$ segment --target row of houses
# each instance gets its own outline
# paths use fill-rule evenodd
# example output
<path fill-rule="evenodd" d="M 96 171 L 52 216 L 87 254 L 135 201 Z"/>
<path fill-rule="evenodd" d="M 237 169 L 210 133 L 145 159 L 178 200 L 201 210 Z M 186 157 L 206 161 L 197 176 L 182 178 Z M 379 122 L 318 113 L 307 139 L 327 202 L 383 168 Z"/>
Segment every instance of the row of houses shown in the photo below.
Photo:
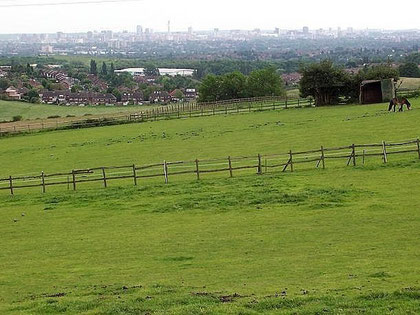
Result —
<path fill-rule="evenodd" d="M 105 93 L 85 92 L 73 93 L 69 91 L 65 90 L 66 91 L 45 91 L 40 94 L 41 101 L 46 104 L 67 105 L 115 105 L 117 102 L 117 98 L 113 94 Z"/>
<path fill-rule="evenodd" d="M 69 89 L 75 84 L 75 79 L 72 78 L 68 76 L 64 73 L 60 71 L 52 70 L 41 70 L 39 74 L 45 78 L 55 80 L 66 88 Z"/>
<path fill-rule="evenodd" d="M 48 104 L 67 105 L 141 105 L 145 102 L 143 93 L 141 91 L 133 92 L 125 92 L 121 93 L 121 100 L 119 100 L 112 94 L 108 93 L 86 92 L 76 92 L 74 93 L 68 90 L 63 90 L 61 91 L 41 91 L 39 95 L 42 103 Z M 171 102 L 179 102 L 176 91 L 169 93 L 165 91 L 154 91 L 149 97 L 149 103 L 154 103 L 167 104 Z M 16 88 L 12 86 L 4 90 L 0 90 L 0 95 L 9 100 L 22 100 L 24 95 L 30 91 L 26 88 Z M 183 92 L 185 101 L 194 101 L 197 97 L 196 89 L 188 89 Z"/>

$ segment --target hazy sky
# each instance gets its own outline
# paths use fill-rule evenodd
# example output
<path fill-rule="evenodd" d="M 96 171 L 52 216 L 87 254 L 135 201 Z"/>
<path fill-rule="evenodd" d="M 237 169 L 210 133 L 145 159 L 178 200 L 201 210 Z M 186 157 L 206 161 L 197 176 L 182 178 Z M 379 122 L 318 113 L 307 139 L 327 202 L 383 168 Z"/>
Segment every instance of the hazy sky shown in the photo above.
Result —
<path fill-rule="evenodd" d="M 6 7 L 9 5 L 95 1 L 99 0 L 0 0 L 0 33 L 38 33 L 62 31 L 67 32 L 110 29 L 115 31 L 126 30 L 134 31 L 137 24 L 152 28 L 157 31 L 165 30 L 167 21 L 171 20 L 173 30 L 185 30 L 190 26 L 197 30 L 218 28 L 223 29 L 249 29 L 300 28 L 305 25 L 314 28 L 342 27 L 343 29 L 350 26 L 360 29 L 370 28 L 391 29 L 405 29 L 420 28 L 420 0 L 402 0 L 398 1 L 380 0 L 292 0 L 288 1 L 276 0 L 231 1 L 227 0 L 143 0 L 115 3 L 60 5 L 50 6 Z"/>

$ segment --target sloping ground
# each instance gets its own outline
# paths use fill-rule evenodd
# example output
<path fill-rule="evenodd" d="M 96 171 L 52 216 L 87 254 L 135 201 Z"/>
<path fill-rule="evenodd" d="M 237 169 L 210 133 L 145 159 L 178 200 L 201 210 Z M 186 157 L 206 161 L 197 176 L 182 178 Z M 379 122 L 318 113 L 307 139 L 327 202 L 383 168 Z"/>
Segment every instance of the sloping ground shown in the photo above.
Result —
<path fill-rule="evenodd" d="M 294 174 L 283 175 L 278 172 L 232 178 L 205 177 L 198 182 L 191 178 L 180 179 L 165 185 L 158 181 L 143 182 L 137 187 L 114 184 L 106 190 L 87 183 L 81 191 L 52 190 L 43 195 L 33 190 L 11 197 L 5 193 L 0 195 L 0 313 L 65 313 L 233 313 L 256 314 L 263 312 L 305 313 L 417 313 L 420 308 L 420 258 L 418 248 L 420 225 L 418 176 L 420 165 L 417 155 L 391 157 L 387 166 L 378 158 L 367 159 L 365 166 L 329 168 L 321 170 L 298 168 Z M 270 152 L 355 142 L 361 143 L 414 138 L 419 134 L 418 119 L 420 112 L 386 113 L 382 105 L 293 110 L 215 117 L 55 132 L 0 139 L 1 174 L 47 170 L 57 170 L 130 161 L 147 162 L 163 159 L 174 160 L 193 157 L 213 157 Z"/>

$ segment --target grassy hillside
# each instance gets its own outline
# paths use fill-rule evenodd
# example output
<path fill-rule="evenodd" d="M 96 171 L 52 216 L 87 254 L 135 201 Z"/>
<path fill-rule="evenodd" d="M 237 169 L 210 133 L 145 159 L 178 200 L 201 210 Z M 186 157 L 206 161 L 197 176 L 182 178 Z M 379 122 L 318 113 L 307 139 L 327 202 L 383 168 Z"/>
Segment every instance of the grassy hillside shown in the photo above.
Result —
<path fill-rule="evenodd" d="M 0 193 L 0 298 L 0 312 L 47 313 L 67 312 L 74 313 L 230 313 L 257 314 L 264 312 L 305 313 L 353 313 L 365 310 L 371 313 L 416 313 L 420 307 L 420 257 L 418 253 L 420 187 L 418 183 L 419 162 L 414 155 L 390 156 L 390 163 L 384 167 L 379 158 L 370 158 L 365 166 L 346 167 L 344 161 L 327 164 L 326 171 L 298 165 L 296 173 L 282 174 L 278 171 L 260 176 L 248 174 L 232 178 L 209 176 L 197 182 L 194 177 L 175 179 L 165 186 L 160 180 L 142 181 L 137 188 L 129 182 L 114 183 L 106 190 L 98 184 L 86 184 L 74 193 L 64 188 L 50 189 L 44 196 L 37 190 L 19 191 L 15 197 Z M 326 146 L 416 138 L 419 134 L 420 102 L 415 101 L 413 112 L 387 113 L 383 105 L 300 109 L 169 121 L 79 130 L 44 133 L 0 139 L 1 176 L 117 164 L 244 155 L 316 148 L 322 144 Z"/>
<path fill-rule="evenodd" d="M 68 115 L 79 116 L 83 116 L 87 114 L 92 115 L 97 115 L 117 113 L 136 112 L 149 106 L 125 106 L 121 107 L 107 106 L 88 106 L 84 107 L 72 106 L 61 106 L 42 104 L 31 104 L 22 102 L 6 101 L 0 100 L 0 121 L 11 121 L 13 117 L 18 115 L 22 116 L 24 120 L 31 119 L 42 119 L 54 116 L 66 117 Z"/>

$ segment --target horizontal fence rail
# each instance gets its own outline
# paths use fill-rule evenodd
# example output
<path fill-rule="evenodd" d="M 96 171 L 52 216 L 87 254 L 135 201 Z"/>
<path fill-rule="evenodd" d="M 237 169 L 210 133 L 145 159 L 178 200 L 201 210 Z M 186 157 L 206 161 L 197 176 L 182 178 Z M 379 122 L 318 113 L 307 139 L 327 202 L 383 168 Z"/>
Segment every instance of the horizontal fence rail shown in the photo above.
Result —
<path fill-rule="evenodd" d="M 107 115 L 100 117 L 92 117 L 53 119 L 49 119 L 39 122 L 30 122 L 6 123 L 0 124 L 0 135 L 4 135 L 22 133 L 33 132 L 43 130 L 70 129 L 85 128 L 99 126 L 114 125 L 128 123 L 142 122 L 195 117 L 230 114 L 272 110 L 311 106 L 314 104 L 312 99 L 290 99 L 282 97 L 263 97 L 259 98 L 251 98 L 214 102 L 197 102 L 173 104 L 129 114 Z M 55 105 L 45 105 L 49 107 Z"/>
<path fill-rule="evenodd" d="M 119 180 L 129 180 L 137 186 L 139 181 L 150 178 L 160 178 L 167 184 L 171 178 L 183 175 L 192 175 L 199 181 L 205 174 L 216 173 L 224 173 L 230 177 L 242 170 L 254 170 L 258 176 L 272 169 L 279 169 L 283 172 L 289 171 L 294 172 L 297 165 L 313 162 L 316 168 L 326 168 L 326 161 L 342 159 L 347 160 L 347 166 L 351 165 L 356 166 L 361 159 L 363 165 L 368 157 L 381 157 L 383 162 L 387 164 L 389 155 L 415 153 L 416 158 L 420 159 L 420 140 L 416 139 L 395 143 L 390 143 L 358 144 L 330 148 L 322 146 L 318 149 L 302 151 L 290 151 L 286 153 L 233 157 L 229 156 L 224 158 L 212 159 L 198 159 L 187 161 L 164 161 L 160 163 L 141 165 L 108 166 L 85 169 L 75 169 L 71 171 L 49 174 L 42 172 L 36 175 L 11 176 L 0 178 L 0 191 L 9 191 L 12 196 L 16 190 L 26 188 L 40 188 L 44 194 L 49 186 L 67 186 L 68 190 L 77 190 L 79 184 L 91 182 L 101 182 L 106 189 L 110 181 Z"/>

